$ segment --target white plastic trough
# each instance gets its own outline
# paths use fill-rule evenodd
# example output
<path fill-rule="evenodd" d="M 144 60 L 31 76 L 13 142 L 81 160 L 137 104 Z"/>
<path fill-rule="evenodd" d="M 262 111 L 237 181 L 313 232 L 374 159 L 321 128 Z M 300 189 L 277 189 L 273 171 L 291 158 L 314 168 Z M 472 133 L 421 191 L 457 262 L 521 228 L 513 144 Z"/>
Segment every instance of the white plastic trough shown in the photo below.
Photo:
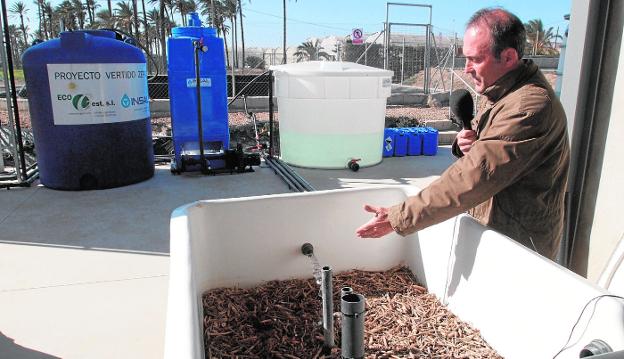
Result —
<path fill-rule="evenodd" d="M 404 238 L 394 234 L 378 240 L 363 240 L 354 236 L 354 230 L 371 217 L 362 210 L 363 204 L 392 205 L 419 190 L 406 186 L 317 192 L 195 202 L 177 209 L 172 213 L 171 228 L 170 276 L 166 332 L 165 359 L 187 359 L 204 358 L 201 296 L 204 291 L 221 286 L 253 286 L 269 280 L 312 277 L 310 260 L 300 253 L 301 244 L 311 242 L 322 265 L 329 265 L 337 272 L 353 269 L 385 270 L 400 263 L 406 263 L 429 291 L 445 301 L 454 313 L 480 330 L 485 339 L 505 358 L 551 358 L 564 344 L 583 307 L 591 298 L 608 293 L 579 276 L 532 252 L 506 237 L 481 225 L 465 214 Z M 588 323 L 593 307 L 589 307 L 574 333 L 571 347 L 557 358 L 578 358 L 579 351 L 593 339 L 603 339 L 615 350 L 624 349 L 624 308 L 621 302 L 608 298 L 602 298 Z"/>

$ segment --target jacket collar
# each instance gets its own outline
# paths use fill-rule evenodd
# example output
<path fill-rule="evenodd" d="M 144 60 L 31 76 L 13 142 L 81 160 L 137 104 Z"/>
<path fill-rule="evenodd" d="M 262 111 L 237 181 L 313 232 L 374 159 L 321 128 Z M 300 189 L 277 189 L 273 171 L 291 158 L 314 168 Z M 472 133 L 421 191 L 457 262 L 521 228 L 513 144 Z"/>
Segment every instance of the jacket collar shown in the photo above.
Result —
<path fill-rule="evenodd" d="M 519 83 L 522 83 L 532 76 L 537 72 L 538 68 L 531 59 L 523 59 L 519 66 L 504 75 L 488 88 L 484 90 L 483 94 L 491 103 L 496 102 L 500 99 Z"/>

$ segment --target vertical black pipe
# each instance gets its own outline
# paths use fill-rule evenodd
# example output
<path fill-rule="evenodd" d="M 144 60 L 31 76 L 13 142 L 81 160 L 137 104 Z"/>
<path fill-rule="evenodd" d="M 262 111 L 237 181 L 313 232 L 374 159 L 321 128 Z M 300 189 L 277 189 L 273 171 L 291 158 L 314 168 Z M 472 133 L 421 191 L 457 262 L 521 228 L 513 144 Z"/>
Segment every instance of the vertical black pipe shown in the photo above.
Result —
<path fill-rule="evenodd" d="M 273 103 L 273 72 L 270 70 L 268 74 L 269 78 L 268 94 L 269 108 L 269 158 L 273 157 L 274 150 L 273 143 L 273 125 L 274 127 L 273 118 L 274 114 Z"/>
<path fill-rule="evenodd" d="M 196 82 L 197 107 L 198 121 L 199 143 L 200 158 L 201 172 L 204 174 L 208 173 L 208 169 L 207 169 L 204 151 L 203 132 L 202 116 L 201 93 L 201 85 L 199 56 L 199 52 L 202 51 L 203 44 L 199 41 L 195 41 L 194 44 L 195 60 Z"/>
<path fill-rule="evenodd" d="M 20 165 L 21 169 L 20 174 L 20 181 L 25 181 L 27 172 L 25 160 L 22 135 L 18 109 L 17 98 L 14 76 L 12 54 L 8 25 L 8 21 L 6 9 L 6 4 L 5 0 L 0 0 L 1 3 L 2 13 L 3 28 L 7 62 L 10 86 L 7 90 L 11 97 L 13 108 L 14 117 L 16 129 L 16 134 Z"/>
<path fill-rule="evenodd" d="M 342 330 L 341 333 L 341 356 L 345 359 L 354 359 L 363 358 L 365 353 L 364 348 L 364 326 L 365 304 L 365 299 L 361 294 L 351 293 L 342 296 L 341 301 Z"/>

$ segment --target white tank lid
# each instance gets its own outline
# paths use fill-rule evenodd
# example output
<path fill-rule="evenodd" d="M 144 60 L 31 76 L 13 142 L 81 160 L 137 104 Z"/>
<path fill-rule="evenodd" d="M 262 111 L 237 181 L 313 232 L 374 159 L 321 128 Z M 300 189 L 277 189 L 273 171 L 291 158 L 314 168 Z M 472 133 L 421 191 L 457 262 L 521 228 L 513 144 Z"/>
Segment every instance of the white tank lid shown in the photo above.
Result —
<path fill-rule="evenodd" d="M 301 62 L 282 65 L 275 65 L 270 67 L 277 75 L 282 74 L 305 76 L 349 76 L 392 77 L 393 75 L 392 71 L 363 65 L 351 62 L 321 61 L 310 61 L 308 62 Z"/>

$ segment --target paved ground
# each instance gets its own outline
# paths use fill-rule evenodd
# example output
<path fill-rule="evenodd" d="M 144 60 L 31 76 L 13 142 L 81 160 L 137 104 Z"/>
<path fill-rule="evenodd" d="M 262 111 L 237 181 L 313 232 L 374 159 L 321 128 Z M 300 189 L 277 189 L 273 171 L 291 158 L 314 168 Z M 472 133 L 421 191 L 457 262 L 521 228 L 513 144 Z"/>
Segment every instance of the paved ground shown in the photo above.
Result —
<path fill-rule="evenodd" d="M 169 215 L 175 207 L 200 199 L 226 198 L 289 192 L 285 184 L 268 168 L 258 168 L 255 173 L 206 177 L 192 174 L 172 176 L 166 167 L 159 167 L 154 178 L 138 184 L 109 190 L 74 192 L 57 191 L 38 186 L 0 191 L 0 322 L 0 358 L 30 359 L 65 358 L 161 358 L 163 352 L 166 300 L 168 283 Z M 316 189 L 331 189 L 386 184 L 412 184 L 423 186 L 435 179 L 453 160 L 448 147 L 441 147 L 437 156 L 393 158 L 386 159 L 380 164 L 355 173 L 348 170 L 332 170 L 296 169 Z M 240 213 L 243 226 L 245 213 Z M 255 228 L 249 228 L 251 236 Z"/>

